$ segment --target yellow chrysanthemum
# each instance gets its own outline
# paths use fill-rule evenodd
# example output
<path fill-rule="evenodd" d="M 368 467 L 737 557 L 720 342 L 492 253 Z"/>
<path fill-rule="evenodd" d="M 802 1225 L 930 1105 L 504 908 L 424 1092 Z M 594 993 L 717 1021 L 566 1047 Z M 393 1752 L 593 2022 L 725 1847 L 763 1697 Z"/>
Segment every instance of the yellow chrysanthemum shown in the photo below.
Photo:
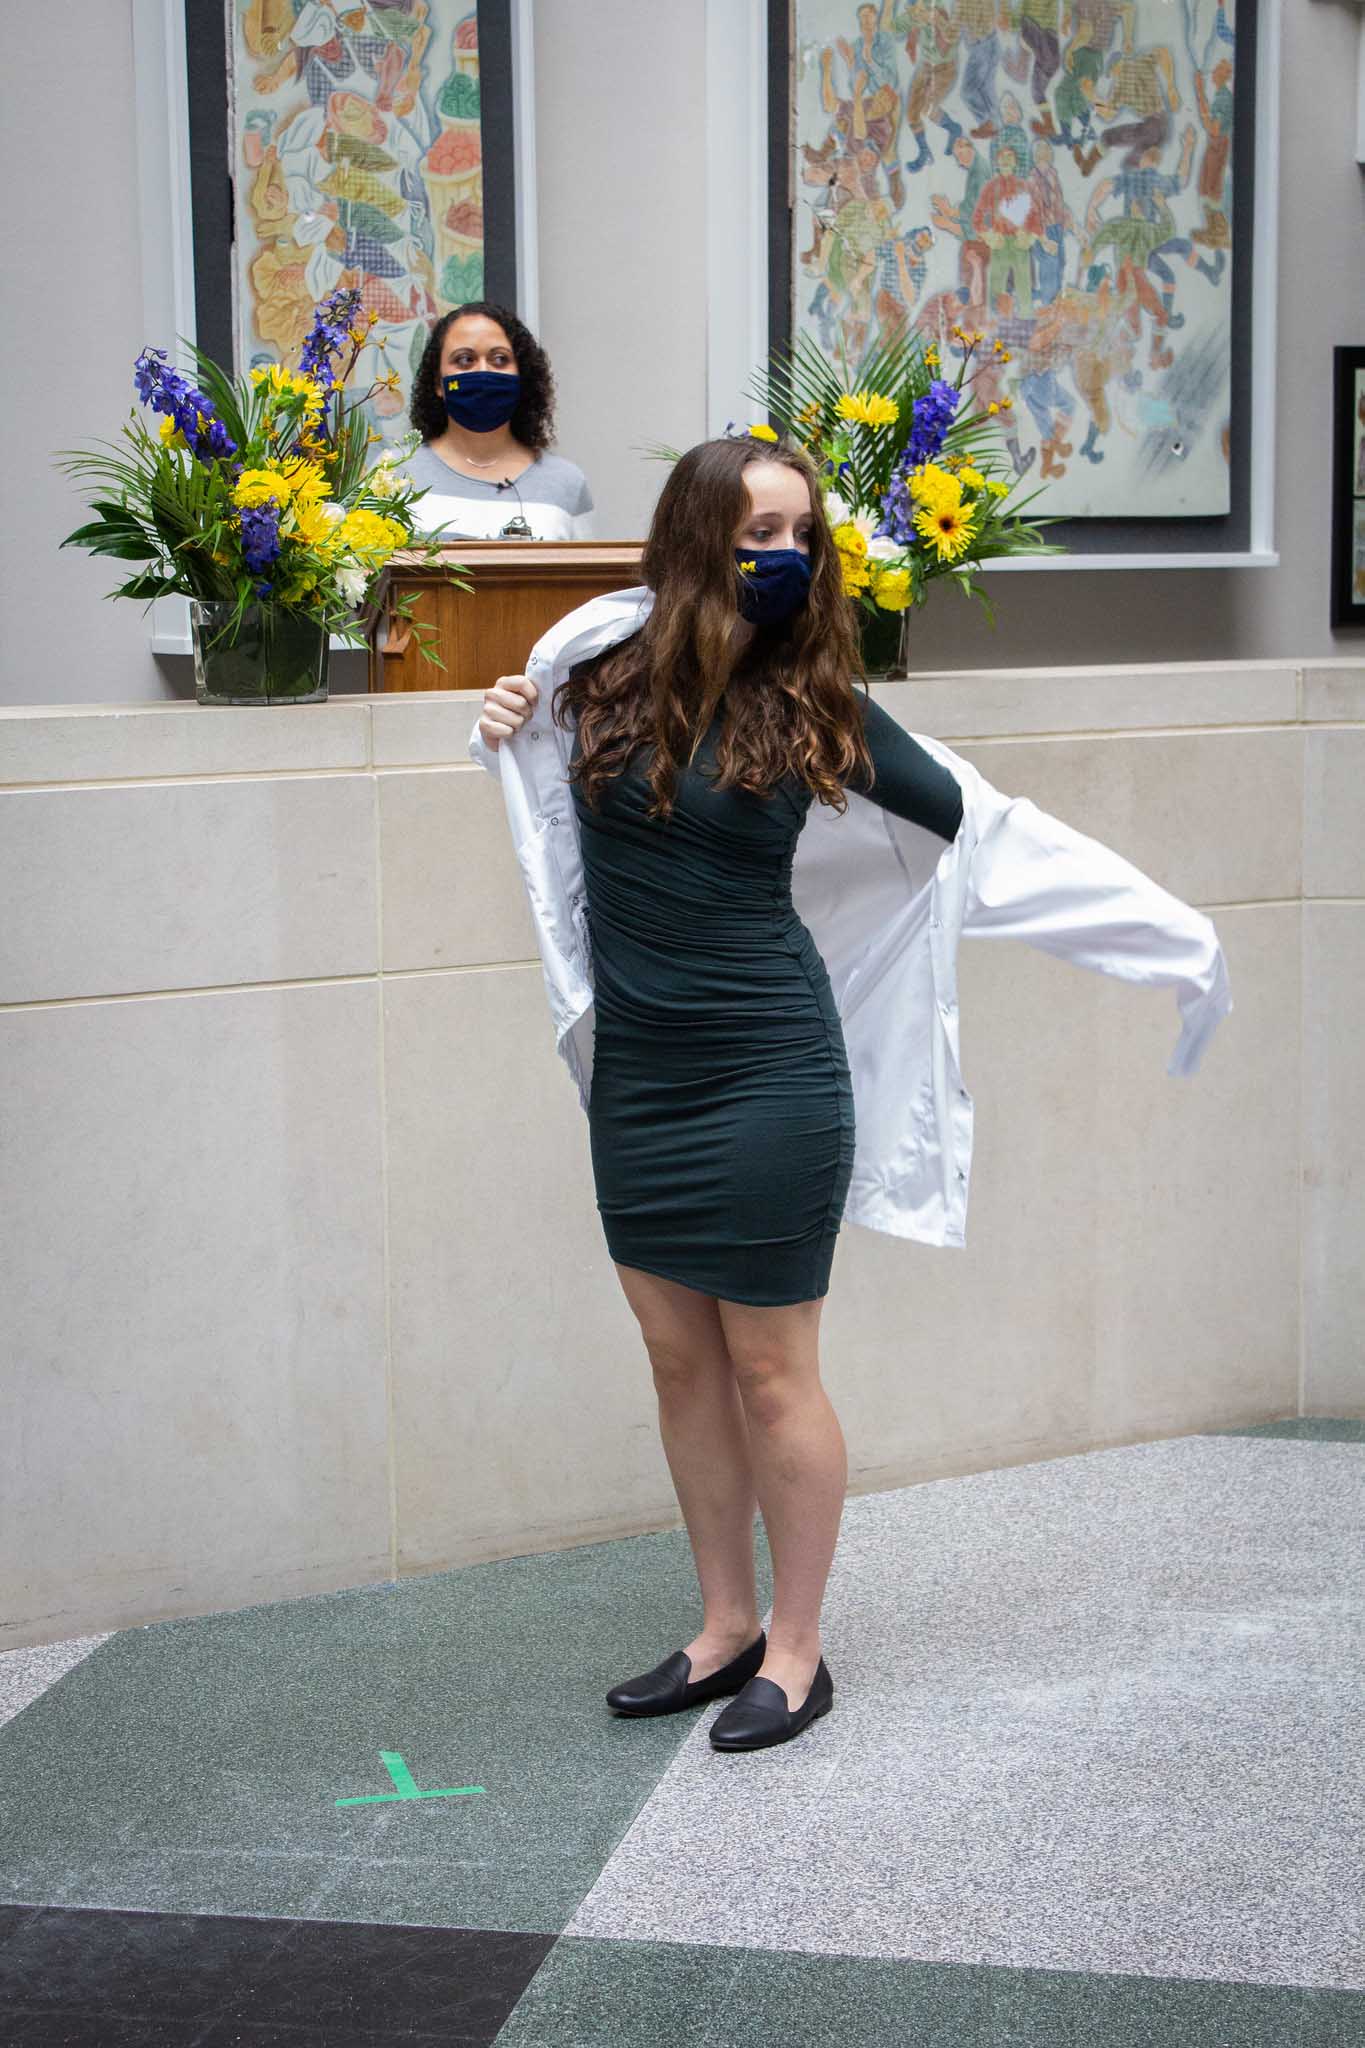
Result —
<path fill-rule="evenodd" d="M 286 480 L 292 497 L 298 501 L 317 501 L 327 496 L 329 487 L 326 477 L 317 462 L 294 456 L 280 464 L 280 471 Z"/>
<path fill-rule="evenodd" d="M 406 529 L 396 521 L 362 508 L 356 508 L 347 514 L 339 527 L 340 545 L 368 566 L 379 567 L 395 549 L 405 544 L 408 538 Z"/>
<path fill-rule="evenodd" d="M 923 538 L 935 547 L 940 561 L 954 561 L 964 553 L 974 535 L 974 523 L 971 513 L 958 506 L 943 505 L 935 509 L 928 509 L 915 515 L 914 525 Z"/>
<path fill-rule="evenodd" d="M 751 423 L 748 428 L 749 437 L 767 442 L 776 443 L 780 437 L 771 426 L 764 423 Z"/>
<path fill-rule="evenodd" d="M 1007 496 L 1010 488 L 1007 484 L 996 480 L 988 480 L 985 487 L 991 494 L 998 498 L 1003 498 Z"/>
<path fill-rule="evenodd" d="M 836 547 L 842 554 L 857 557 L 865 556 L 867 552 L 867 538 L 855 523 L 850 521 L 842 523 L 834 528 L 832 535 Z"/>
<path fill-rule="evenodd" d="M 843 588 L 846 595 L 855 595 L 867 589 L 871 580 L 871 573 L 866 561 L 841 554 L 840 559 L 843 582 Z"/>
<path fill-rule="evenodd" d="M 310 548 L 330 555 L 339 552 L 342 544 L 340 538 L 341 521 L 317 499 L 295 500 L 290 517 L 290 529 Z"/>
<path fill-rule="evenodd" d="M 979 490 L 984 487 L 985 481 L 983 474 L 970 464 L 964 464 L 959 472 L 959 477 L 962 484 L 970 488 Z"/>
<path fill-rule="evenodd" d="M 883 572 L 874 585 L 872 594 L 878 607 L 890 611 L 904 610 L 909 605 L 911 589 L 910 572 L 904 568 L 892 568 Z"/>
<path fill-rule="evenodd" d="M 244 469 L 234 487 L 232 494 L 233 502 L 239 507 L 257 506 L 272 499 L 283 506 L 291 496 L 288 481 L 279 470 L 270 468 Z"/>
<path fill-rule="evenodd" d="M 934 510 L 944 505 L 955 509 L 961 506 L 962 488 L 960 478 L 936 463 L 925 463 L 911 472 L 909 482 L 911 493 L 918 505 Z"/>
<path fill-rule="evenodd" d="M 838 400 L 835 409 L 838 416 L 851 422 L 861 423 L 874 428 L 895 423 L 899 415 L 899 408 L 896 402 L 878 393 L 859 392 L 854 394 L 844 394 Z"/>

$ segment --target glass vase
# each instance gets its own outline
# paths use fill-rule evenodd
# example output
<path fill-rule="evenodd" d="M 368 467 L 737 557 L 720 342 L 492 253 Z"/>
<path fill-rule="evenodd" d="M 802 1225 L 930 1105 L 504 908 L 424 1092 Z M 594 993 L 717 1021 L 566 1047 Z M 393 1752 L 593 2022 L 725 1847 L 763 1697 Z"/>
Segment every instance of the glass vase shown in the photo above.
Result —
<path fill-rule="evenodd" d="M 859 604 L 858 613 L 860 647 L 864 668 L 868 676 L 905 677 L 908 673 L 908 627 L 910 608 L 901 611 L 877 610 L 873 612 Z"/>
<path fill-rule="evenodd" d="M 307 703 L 327 700 L 329 636 L 324 625 L 307 616 L 264 601 L 248 605 L 235 625 L 237 607 L 231 602 L 191 602 L 192 632 L 197 701 L 210 704 L 246 704 Z"/>

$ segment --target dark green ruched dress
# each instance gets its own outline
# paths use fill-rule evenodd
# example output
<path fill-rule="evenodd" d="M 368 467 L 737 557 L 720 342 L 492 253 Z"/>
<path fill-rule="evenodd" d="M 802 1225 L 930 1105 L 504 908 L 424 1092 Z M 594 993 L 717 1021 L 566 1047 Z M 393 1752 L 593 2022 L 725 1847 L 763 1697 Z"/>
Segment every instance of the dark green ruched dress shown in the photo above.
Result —
<path fill-rule="evenodd" d="M 792 857 L 813 795 L 792 777 L 764 797 L 714 787 L 718 714 L 692 765 L 680 772 L 672 818 L 649 818 L 643 754 L 610 784 L 594 812 L 575 786 L 595 982 L 595 1035 L 588 1123 L 597 1202 L 612 1259 L 728 1301 L 761 1305 L 791 1304 L 825 1295 L 855 1151 L 853 1095 L 842 1029 L 825 965 L 791 898 Z M 865 727 L 875 773 L 870 785 L 848 787 L 950 842 L 962 821 L 957 780 L 871 699 L 865 699 Z"/>

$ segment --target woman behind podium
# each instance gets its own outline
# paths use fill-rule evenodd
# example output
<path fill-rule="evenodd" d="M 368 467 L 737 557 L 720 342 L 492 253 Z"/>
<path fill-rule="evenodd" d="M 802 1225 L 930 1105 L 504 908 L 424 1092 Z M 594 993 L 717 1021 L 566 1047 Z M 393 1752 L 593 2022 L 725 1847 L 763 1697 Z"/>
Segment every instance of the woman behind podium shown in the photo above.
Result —
<path fill-rule="evenodd" d="M 552 451 L 554 384 L 548 358 L 524 324 L 509 310 L 489 302 L 467 302 L 444 315 L 434 326 L 414 381 L 409 415 L 423 442 L 403 466 L 403 472 L 427 491 L 412 509 L 423 529 L 466 538 L 516 537 L 555 541 L 591 538 L 593 502 L 586 479 L 578 466 Z"/>

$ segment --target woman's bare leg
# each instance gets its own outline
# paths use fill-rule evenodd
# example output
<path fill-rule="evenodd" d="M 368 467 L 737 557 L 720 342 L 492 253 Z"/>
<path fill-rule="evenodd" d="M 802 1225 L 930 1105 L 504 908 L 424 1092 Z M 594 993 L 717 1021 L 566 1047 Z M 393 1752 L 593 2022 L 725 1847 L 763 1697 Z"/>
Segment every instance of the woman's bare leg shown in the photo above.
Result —
<path fill-rule="evenodd" d="M 822 1299 L 787 1306 L 764 1308 L 721 1300 L 716 1306 L 746 1418 L 751 1468 L 774 1563 L 774 1605 L 762 1675 L 781 1686 L 793 1711 L 805 1701 L 820 1658 L 820 1610 L 836 1543 L 847 1482 L 847 1454 L 840 1425 L 819 1377 L 818 1338 Z"/>
<path fill-rule="evenodd" d="M 686 1648 L 694 1682 L 709 1676 L 754 1641 L 759 1631 L 753 1556 L 753 1526 L 756 1498 L 744 1412 L 715 1297 L 618 1263 L 616 1270 L 627 1299 L 639 1323 L 654 1374 L 663 1446 L 696 1561 L 703 1603 L 703 1628 Z"/>

